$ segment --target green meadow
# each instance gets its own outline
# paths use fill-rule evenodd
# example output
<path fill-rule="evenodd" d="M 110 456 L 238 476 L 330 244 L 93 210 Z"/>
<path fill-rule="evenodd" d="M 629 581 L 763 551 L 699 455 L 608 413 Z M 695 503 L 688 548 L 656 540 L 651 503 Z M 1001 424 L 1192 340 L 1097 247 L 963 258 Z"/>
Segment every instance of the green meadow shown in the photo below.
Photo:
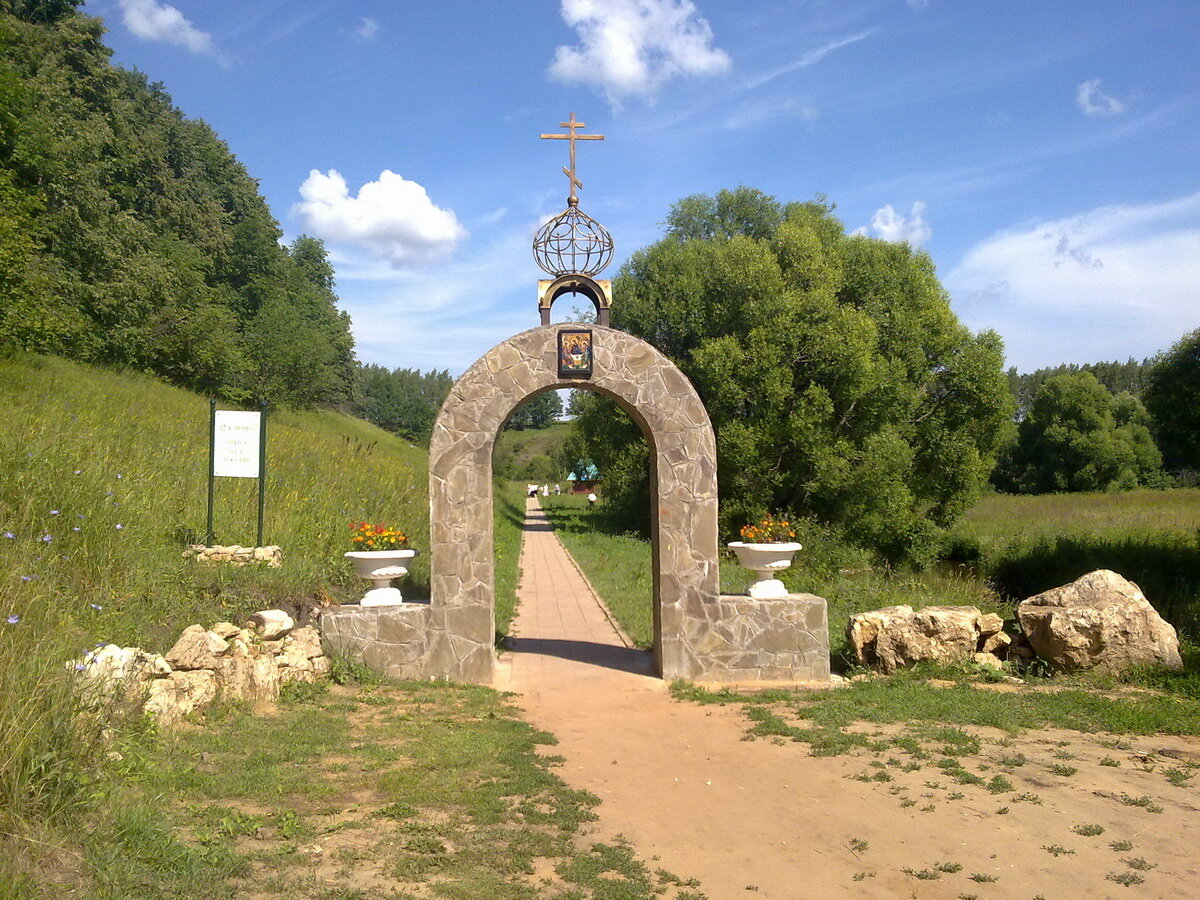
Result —
<path fill-rule="evenodd" d="M 204 532 L 208 459 L 208 400 L 166 385 L 151 376 L 107 371 L 53 358 L 21 355 L 0 361 L 0 581 L 0 834 L 13 834 L 23 822 L 64 822 L 94 794 L 104 769 L 101 718 L 77 715 L 88 699 L 79 696 L 69 663 L 98 642 L 109 641 L 163 652 L 189 623 L 240 622 L 255 609 L 283 605 L 298 611 L 362 592 L 341 554 L 348 549 L 351 521 L 385 521 L 408 530 L 417 548 L 428 547 L 427 466 L 425 451 L 363 422 L 332 411 L 270 413 L 265 541 L 284 546 L 284 563 L 281 568 L 209 566 L 182 558 L 183 549 Z M 254 544 L 258 503 L 253 480 L 218 478 L 215 529 L 219 542 Z M 428 558 L 417 556 L 408 589 L 416 594 L 428 589 Z"/>
<path fill-rule="evenodd" d="M 859 551 L 841 544 L 836 534 L 811 524 L 802 525 L 799 539 L 805 546 L 782 579 L 793 590 L 815 593 L 828 599 L 832 652 L 845 665 L 849 663 L 843 630 L 850 614 L 889 605 L 971 605 L 1011 617 L 1014 601 L 1071 581 L 1095 568 L 1110 568 L 1137 582 L 1157 609 L 1192 643 L 1200 636 L 1200 489 L 1181 489 L 1168 491 L 1032 496 L 989 495 L 967 515 L 949 540 L 947 561 L 924 571 L 879 567 Z M 542 499 L 557 532 L 626 631 L 640 647 L 652 644 L 650 544 L 637 536 L 612 531 L 601 507 L 591 511 L 583 498 L 564 495 Z M 721 590 L 728 593 L 742 592 L 751 578 L 727 552 L 721 556 Z"/>

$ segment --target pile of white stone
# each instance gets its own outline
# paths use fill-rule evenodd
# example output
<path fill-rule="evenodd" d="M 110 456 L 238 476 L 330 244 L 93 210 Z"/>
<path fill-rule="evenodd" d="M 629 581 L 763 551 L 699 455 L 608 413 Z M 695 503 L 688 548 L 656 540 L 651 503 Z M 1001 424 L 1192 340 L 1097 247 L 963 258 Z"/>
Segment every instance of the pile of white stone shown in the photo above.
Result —
<path fill-rule="evenodd" d="M 243 628 L 224 621 L 206 629 L 198 624 L 187 627 L 165 656 L 136 648 L 107 644 L 88 653 L 76 667 L 103 697 L 120 699 L 141 709 L 163 726 L 174 726 L 190 713 L 203 709 L 218 698 L 269 702 L 277 698 L 281 686 L 290 682 L 313 682 L 329 673 L 330 664 L 322 649 L 318 630 L 311 626 L 296 628 L 293 618 L 281 610 L 268 610 L 255 613 Z"/>
<path fill-rule="evenodd" d="M 252 563 L 259 563 L 274 568 L 282 565 L 282 549 L 276 545 L 270 545 L 259 547 L 244 547 L 240 545 L 217 545 L 209 546 L 197 544 L 188 547 L 182 554 L 185 559 L 196 559 L 200 561 L 228 563 L 234 565 L 244 565 Z"/>
<path fill-rule="evenodd" d="M 1095 570 L 1070 583 L 1023 600 L 1016 609 L 1020 629 L 1014 640 L 1003 631 L 1001 617 L 970 607 L 928 607 L 916 612 L 909 606 L 888 607 L 851 616 L 846 631 L 859 665 L 889 673 L 924 660 L 944 664 L 976 663 L 998 668 L 1006 658 L 1043 659 L 1055 670 L 1070 672 L 1091 669 L 1118 671 L 1142 664 L 1155 664 L 1177 669 L 1182 667 L 1176 630 L 1158 615 L 1136 584 L 1109 570 Z"/>

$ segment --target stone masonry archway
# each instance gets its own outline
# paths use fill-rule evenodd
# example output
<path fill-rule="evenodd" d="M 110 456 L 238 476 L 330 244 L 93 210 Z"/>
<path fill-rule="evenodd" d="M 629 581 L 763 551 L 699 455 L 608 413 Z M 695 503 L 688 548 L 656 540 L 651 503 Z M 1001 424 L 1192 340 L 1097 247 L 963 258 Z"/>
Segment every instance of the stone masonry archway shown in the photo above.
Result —
<path fill-rule="evenodd" d="M 808 593 L 774 599 L 720 595 L 717 550 L 717 483 L 715 438 L 707 413 L 691 383 L 669 359 L 643 340 L 603 326 L 592 325 L 592 373 L 586 378 L 561 378 L 558 370 L 560 330 L 579 331 L 579 326 L 545 324 L 504 341 L 482 357 L 455 383 L 435 423 L 430 445 L 431 601 L 379 607 L 341 606 L 321 613 L 321 631 L 331 651 L 357 658 L 373 669 L 401 679 L 441 677 L 490 684 L 495 668 L 492 450 L 503 423 L 520 404 L 541 392 L 566 387 L 590 389 L 610 397 L 638 422 L 650 445 L 653 556 L 655 664 L 663 678 L 688 678 L 706 682 L 825 681 L 830 675 L 825 601 Z"/>
<path fill-rule="evenodd" d="M 432 614 L 442 610 L 458 639 L 455 653 L 464 669 L 460 677 L 481 681 L 491 676 L 494 615 L 492 452 L 496 436 L 511 413 L 531 396 L 556 388 L 586 388 L 610 397 L 638 422 L 650 445 L 654 587 L 655 663 L 664 678 L 688 674 L 684 619 L 700 616 L 718 597 L 716 449 L 710 420 L 693 386 L 672 362 L 646 342 L 616 330 L 593 325 L 594 375 L 587 379 L 562 379 L 557 372 L 559 326 L 542 326 L 515 336 L 492 349 L 457 381 L 435 424 L 430 445 Z"/>

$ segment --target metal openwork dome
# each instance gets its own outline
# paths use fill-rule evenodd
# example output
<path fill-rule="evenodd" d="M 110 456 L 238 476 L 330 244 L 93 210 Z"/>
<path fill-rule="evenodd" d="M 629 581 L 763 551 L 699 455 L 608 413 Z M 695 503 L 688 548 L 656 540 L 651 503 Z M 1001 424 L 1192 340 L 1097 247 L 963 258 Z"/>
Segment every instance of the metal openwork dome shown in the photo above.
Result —
<path fill-rule="evenodd" d="M 604 227 L 578 208 L 575 203 L 571 203 L 566 210 L 548 221 L 537 233 L 533 241 L 533 254 L 539 267 L 553 276 L 572 274 L 595 276 L 610 264 L 614 251 L 613 237 Z"/>

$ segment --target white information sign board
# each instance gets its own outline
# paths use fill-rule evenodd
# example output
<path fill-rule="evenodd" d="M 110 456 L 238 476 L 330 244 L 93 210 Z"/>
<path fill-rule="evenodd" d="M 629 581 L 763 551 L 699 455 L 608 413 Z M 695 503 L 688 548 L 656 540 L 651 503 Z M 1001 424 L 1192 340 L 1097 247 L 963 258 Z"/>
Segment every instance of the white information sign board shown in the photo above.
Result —
<path fill-rule="evenodd" d="M 215 414 L 215 424 L 213 466 L 213 474 L 217 476 L 230 477 L 259 478 L 260 437 L 260 412 L 234 411 L 217 410 Z"/>

